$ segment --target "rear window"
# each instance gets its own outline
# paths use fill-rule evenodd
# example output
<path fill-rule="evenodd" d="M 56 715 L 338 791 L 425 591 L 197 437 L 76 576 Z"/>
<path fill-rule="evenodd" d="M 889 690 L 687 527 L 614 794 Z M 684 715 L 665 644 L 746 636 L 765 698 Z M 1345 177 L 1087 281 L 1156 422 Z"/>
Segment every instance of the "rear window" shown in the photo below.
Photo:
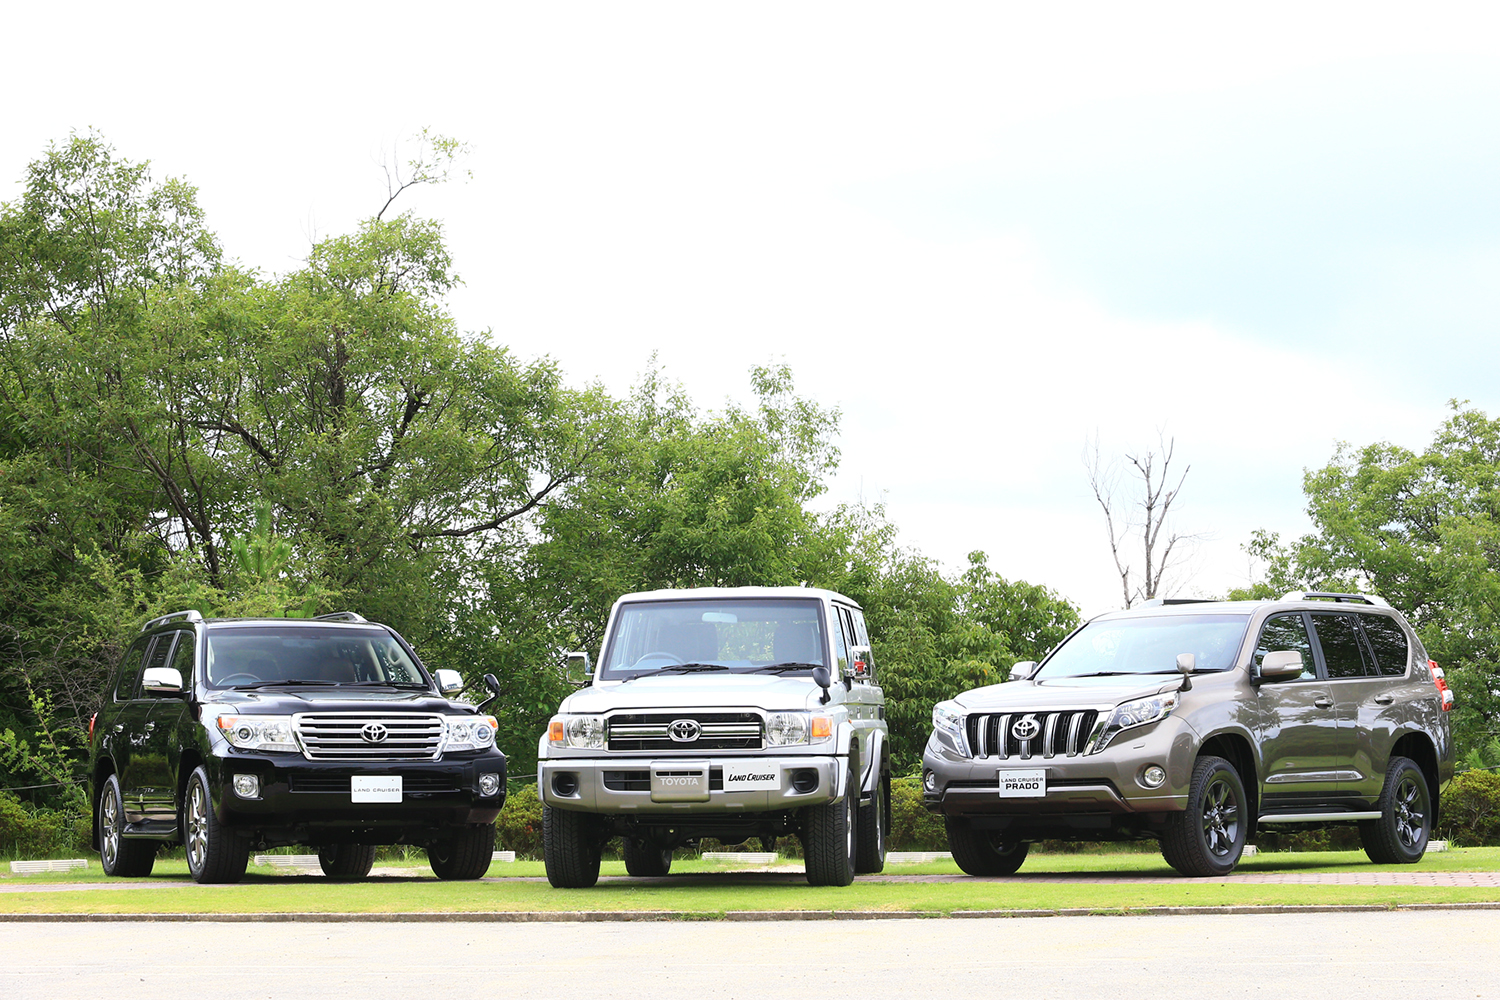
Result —
<path fill-rule="evenodd" d="M 1379 672 L 1388 676 L 1404 676 L 1407 671 L 1409 656 L 1409 646 L 1406 634 L 1397 622 L 1387 617 L 1378 615 L 1362 615 L 1361 620 L 1366 635 L 1374 652 Z"/>

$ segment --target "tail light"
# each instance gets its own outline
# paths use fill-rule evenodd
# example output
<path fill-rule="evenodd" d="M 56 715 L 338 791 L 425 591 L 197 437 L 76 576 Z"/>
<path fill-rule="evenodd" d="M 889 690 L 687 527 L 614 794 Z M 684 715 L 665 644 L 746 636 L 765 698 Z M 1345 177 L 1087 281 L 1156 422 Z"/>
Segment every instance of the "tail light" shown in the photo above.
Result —
<path fill-rule="evenodd" d="M 1444 672 L 1435 661 L 1429 659 L 1429 670 L 1440 696 L 1441 709 L 1445 712 L 1451 711 L 1454 706 L 1455 696 L 1446 681 Z"/>
<path fill-rule="evenodd" d="M 90 747 L 92 746 L 95 728 L 98 713 L 96 712 L 91 716 L 88 731 L 88 739 Z"/>

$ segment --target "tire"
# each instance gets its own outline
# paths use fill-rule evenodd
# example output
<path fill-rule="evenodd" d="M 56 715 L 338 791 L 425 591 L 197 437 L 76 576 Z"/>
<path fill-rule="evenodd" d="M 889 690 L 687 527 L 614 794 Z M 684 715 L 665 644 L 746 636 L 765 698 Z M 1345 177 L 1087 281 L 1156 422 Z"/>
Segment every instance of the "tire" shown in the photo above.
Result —
<path fill-rule="evenodd" d="M 426 847 L 430 866 L 440 880 L 475 880 L 484 876 L 492 863 L 496 830 L 493 824 L 453 828 L 441 841 Z"/>
<path fill-rule="evenodd" d="M 623 844 L 623 855 L 627 873 L 632 876 L 641 877 L 649 877 L 664 876 L 668 874 L 672 863 L 672 850 L 658 848 L 648 842 L 627 836 Z"/>
<path fill-rule="evenodd" d="M 1247 799 L 1240 776 L 1230 762 L 1217 756 L 1202 756 L 1195 762 L 1186 809 L 1169 817 L 1161 841 L 1161 850 L 1166 861 L 1181 874 L 1191 877 L 1209 877 L 1229 874 L 1240 860 L 1249 830 Z"/>
<path fill-rule="evenodd" d="M 214 812 L 207 773 L 200 765 L 191 775 L 185 795 L 183 814 L 183 837 L 190 873 L 197 883 L 237 883 L 244 876 L 249 860 L 250 846 L 247 839 L 221 824 Z"/>
<path fill-rule="evenodd" d="M 848 778 L 846 794 L 841 801 L 807 808 L 803 824 L 803 841 L 806 877 L 809 884 L 817 886 L 846 886 L 852 883 L 855 871 L 858 783 L 852 771 Z"/>
<path fill-rule="evenodd" d="M 1023 864 L 1029 851 L 1029 843 L 1022 841 L 1004 839 L 998 831 L 977 830 L 955 817 L 946 817 L 945 824 L 947 839 L 954 859 L 962 871 L 971 876 L 1002 876 L 1014 874 Z"/>
<path fill-rule="evenodd" d="M 1383 864 L 1412 864 L 1421 860 L 1425 853 L 1432 827 L 1431 797 L 1425 777 L 1414 761 L 1404 757 L 1393 757 L 1389 762 L 1379 803 L 1380 819 L 1358 823 L 1363 848 L 1372 862 Z"/>
<path fill-rule="evenodd" d="M 856 874 L 873 874 L 883 871 L 887 852 L 886 841 L 888 808 L 887 791 L 889 787 L 889 775 L 883 775 L 878 779 L 869 805 L 859 805 L 856 824 L 857 838 L 856 843 L 855 870 Z"/>
<path fill-rule="evenodd" d="M 111 774 L 107 780 L 98 804 L 98 819 L 101 867 L 106 875 L 114 877 L 145 877 L 151 873 L 160 841 L 128 838 L 123 835 L 125 820 L 122 794 L 117 776 Z"/>
<path fill-rule="evenodd" d="M 590 888 L 598 882 L 603 838 L 599 834 L 597 822 L 592 815 L 543 806 L 543 843 L 545 867 L 549 883 L 556 888 Z"/>
<path fill-rule="evenodd" d="M 376 853 L 376 846 L 370 845 L 340 843 L 321 847 L 318 852 L 319 863 L 324 875 L 331 879 L 342 880 L 357 880 L 366 878 L 372 869 Z"/>

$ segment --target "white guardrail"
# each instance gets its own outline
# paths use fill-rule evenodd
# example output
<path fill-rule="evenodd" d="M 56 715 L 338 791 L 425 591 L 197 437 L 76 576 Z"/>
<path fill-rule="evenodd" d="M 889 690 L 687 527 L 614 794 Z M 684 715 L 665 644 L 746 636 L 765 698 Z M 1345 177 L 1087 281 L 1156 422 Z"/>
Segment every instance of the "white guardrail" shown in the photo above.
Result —
<path fill-rule="evenodd" d="M 761 864 L 767 864 L 774 863 L 778 858 L 777 852 L 710 852 L 701 853 L 701 859 L 705 861 L 724 861 L 740 863 Z"/>
<path fill-rule="evenodd" d="M 70 870 L 76 868 L 88 868 L 88 863 L 86 859 L 49 859 L 50 860 L 18 861 L 9 862 L 12 874 L 22 874 Z"/>

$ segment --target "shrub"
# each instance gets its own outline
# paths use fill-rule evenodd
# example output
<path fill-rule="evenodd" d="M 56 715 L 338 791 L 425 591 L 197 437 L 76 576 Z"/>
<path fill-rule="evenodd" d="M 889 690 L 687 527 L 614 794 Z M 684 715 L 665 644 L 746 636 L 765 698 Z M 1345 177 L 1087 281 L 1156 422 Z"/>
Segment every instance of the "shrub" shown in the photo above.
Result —
<path fill-rule="evenodd" d="M 496 823 L 498 849 L 514 850 L 518 857 L 537 859 L 542 858 L 542 806 L 535 784 L 529 783 L 511 788 Z"/>
<path fill-rule="evenodd" d="M 888 841 L 890 849 L 908 851 L 947 851 L 948 846 L 944 824 L 942 818 L 928 811 L 922 804 L 922 787 L 920 777 L 893 778 L 891 785 L 891 827 Z"/>
<path fill-rule="evenodd" d="M 1475 769 L 1458 773 L 1450 783 L 1441 800 L 1440 833 L 1456 845 L 1479 846 L 1500 842 L 1500 774 L 1487 770 Z"/>
<path fill-rule="evenodd" d="M 37 807 L 24 803 L 11 793 L 0 790 L 0 854 L 20 858 L 38 858 L 90 850 L 90 817 L 83 807 L 55 809 Z"/>

